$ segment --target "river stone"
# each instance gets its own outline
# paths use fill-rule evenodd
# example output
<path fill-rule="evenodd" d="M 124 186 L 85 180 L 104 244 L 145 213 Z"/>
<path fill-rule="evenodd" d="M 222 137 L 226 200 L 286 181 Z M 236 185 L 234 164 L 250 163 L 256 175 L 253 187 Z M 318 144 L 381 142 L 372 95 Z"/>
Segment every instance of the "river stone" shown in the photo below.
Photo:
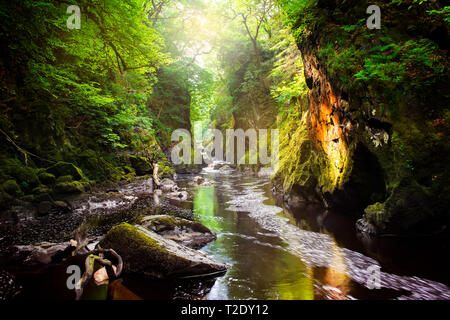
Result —
<path fill-rule="evenodd" d="M 104 248 L 112 248 L 122 257 L 124 265 L 124 272 L 142 275 L 147 277 L 160 279 L 199 276 L 204 276 L 214 274 L 223 274 L 226 270 L 226 266 L 215 262 L 202 253 L 164 238 L 156 233 L 138 225 L 134 226 L 127 223 L 123 223 L 112 228 L 100 242 L 100 246 Z"/>
<path fill-rule="evenodd" d="M 173 192 L 166 194 L 166 197 L 172 199 L 176 200 L 183 201 L 187 200 L 188 196 L 188 193 L 185 191 L 175 191 L 177 192 Z"/>
<path fill-rule="evenodd" d="M 191 248 L 198 249 L 210 242 L 216 240 L 216 235 L 209 229 L 201 223 L 167 215 L 155 215 L 151 216 L 145 216 L 140 219 L 139 224 L 140 224 L 148 229 L 157 233 L 167 239 L 169 239 L 182 244 Z"/>
<path fill-rule="evenodd" d="M 174 191 L 175 186 L 176 188 L 176 184 L 173 180 L 166 178 L 162 180 L 161 179 L 160 183 L 162 191 L 166 192 L 169 191 Z"/>
<path fill-rule="evenodd" d="M 15 263 L 19 263 L 25 266 L 36 266 L 43 265 L 59 261 L 59 258 L 65 256 L 65 253 L 72 250 L 72 245 L 70 242 L 58 243 L 42 242 L 34 245 L 17 245 L 13 247 L 13 253 L 11 256 L 11 262 Z"/>

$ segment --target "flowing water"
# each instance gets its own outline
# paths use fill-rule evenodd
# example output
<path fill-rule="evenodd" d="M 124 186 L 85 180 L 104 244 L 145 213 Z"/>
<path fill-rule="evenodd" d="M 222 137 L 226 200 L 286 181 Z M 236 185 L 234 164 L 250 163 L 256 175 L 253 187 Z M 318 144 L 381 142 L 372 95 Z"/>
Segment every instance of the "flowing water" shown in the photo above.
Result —
<path fill-rule="evenodd" d="M 276 201 L 270 190 L 269 180 L 232 171 L 226 172 L 205 168 L 200 175 L 216 182 L 210 186 L 192 186 L 193 175 L 179 175 L 177 179 L 179 186 L 187 189 L 191 196 L 187 201 L 173 201 L 177 205 L 194 210 L 195 218 L 217 234 L 217 240 L 200 249 L 214 260 L 228 264 L 229 268 L 225 275 L 219 278 L 183 281 L 149 281 L 126 277 L 109 285 L 100 287 L 90 286 L 85 290 L 88 299 L 251 299 L 450 299 L 448 241 L 430 241 L 424 238 L 413 239 L 389 238 L 370 239 L 359 236 L 354 229 L 355 221 L 348 212 L 329 212 L 318 206 L 307 205 L 289 210 Z M 73 298 L 73 292 L 69 292 L 65 286 L 67 264 L 75 263 L 70 260 L 64 264 L 50 268 L 44 274 L 23 276 L 22 280 L 26 288 L 24 297 L 59 298 Z M 131 195 L 136 186 L 130 188 Z"/>
<path fill-rule="evenodd" d="M 291 211 L 276 205 L 267 178 L 259 178 L 235 172 L 222 172 L 208 169 L 203 175 L 216 182 L 214 186 L 191 187 L 194 212 L 197 219 L 217 233 L 217 239 L 201 250 L 214 259 L 229 264 L 230 268 L 226 275 L 217 280 L 205 298 L 210 299 L 384 299 L 388 298 L 409 299 L 450 299 L 449 279 L 448 274 L 449 260 L 447 244 L 430 244 L 423 239 L 370 239 L 358 238 L 354 226 L 354 220 L 344 213 L 328 212 L 318 206 L 304 206 Z M 189 178 L 180 178 L 180 185 Z M 433 278 L 439 281 L 429 280 L 425 278 Z"/>

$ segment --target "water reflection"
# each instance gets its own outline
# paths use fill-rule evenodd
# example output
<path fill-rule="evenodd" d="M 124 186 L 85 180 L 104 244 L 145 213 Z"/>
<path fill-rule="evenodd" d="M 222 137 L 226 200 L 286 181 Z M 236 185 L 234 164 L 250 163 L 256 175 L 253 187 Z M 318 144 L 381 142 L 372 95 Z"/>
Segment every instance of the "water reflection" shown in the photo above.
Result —
<path fill-rule="evenodd" d="M 284 210 L 276 205 L 267 180 L 235 174 L 222 174 L 208 171 L 208 178 L 216 180 L 215 186 L 201 187 L 193 187 L 194 201 L 193 205 L 197 219 L 217 233 L 217 241 L 207 245 L 202 251 L 216 260 L 229 264 L 230 268 L 225 276 L 219 278 L 206 296 L 207 299 L 352 299 L 356 298 L 371 299 L 389 298 L 412 299 L 450 299 L 450 290 L 445 284 L 419 278 L 392 274 L 382 270 L 381 275 L 381 290 L 369 290 L 366 285 L 371 274 L 367 271 L 369 266 L 381 266 L 378 257 L 374 259 L 359 252 L 351 250 L 357 241 L 352 224 L 343 226 L 341 220 L 329 212 L 306 206 L 302 211 L 305 217 L 299 218 L 288 210 Z M 334 230 L 341 228 L 339 243 L 335 238 Z M 358 243 L 359 249 L 363 248 L 364 243 Z"/>

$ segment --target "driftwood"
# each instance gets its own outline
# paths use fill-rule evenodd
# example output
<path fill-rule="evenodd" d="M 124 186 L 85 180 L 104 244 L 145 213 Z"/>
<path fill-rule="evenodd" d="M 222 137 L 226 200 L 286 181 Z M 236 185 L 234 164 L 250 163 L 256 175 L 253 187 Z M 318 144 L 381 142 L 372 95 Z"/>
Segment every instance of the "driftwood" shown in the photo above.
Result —
<path fill-rule="evenodd" d="M 123 262 L 121 256 L 116 253 L 113 249 L 95 249 L 89 252 L 89 254 L 86 258 L 85 263 L 85 271 L 83 275 L 80 279 L 75 285 L 76 301 L 80 299 L 83 293 L 84 288 L 91 279 L 94 273 L 95 262 L 105 267 L 109 279 L 114 279 L 119 277 L 122 272 L 123 268 Z M 116 270 L 114 270 L 112 262 L 104 257 L 104 253 L 108 253 L 115 257 L 117 261 L 117 265 Z"/>
<path fill-rule="evenodd" d="M 158 176 L 158 171 L 159 167 L 158 163 L 154 162 L 153 163 L 153 181 L 155 188 L 153 189 L 158 189 L 160 188 L 160 184 Z"/>

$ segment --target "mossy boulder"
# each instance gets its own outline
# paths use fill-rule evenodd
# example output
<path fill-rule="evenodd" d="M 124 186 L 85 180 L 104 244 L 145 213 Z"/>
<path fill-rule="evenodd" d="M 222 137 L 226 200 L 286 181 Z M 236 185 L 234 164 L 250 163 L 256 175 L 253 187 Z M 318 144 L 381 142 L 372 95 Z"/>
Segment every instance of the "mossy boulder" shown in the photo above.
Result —
<path fill-rule="evenodd" d="M 39 173 L 38 177 L 40 182 L 46 185 L 50 185 L 56 182 L 56 178 L 55 175 L 44 171 L 44 172 Z"/>
<path fill-rule="evenodd" d="M 78 181 L 68 181 L 66 182 L 58 182 L 54 185 L 53 189 L 55 193 L 62 194 L 78 194 L 84 192 L 84 187 L 82 183 Z"/>
<path fill-rule="evenodd" d="M 38 170 L 30 167 L 24 166 L 19 160 L 15 159 L 2 159 L 1 164 L 1 169 L 4 175 L 14 179 L 24 192 L 29 192 L 35 187 L 39 185 L 39 180 L 37 174 Z"/>
<path fill-rule="evenodd" d="M 367 207 L 363 219 L 375 226 L 377 229 L 378 233 L 419 233 L 429 231 L 424 229 L 430 219 L 436 218 L 439 214 L 435 209 L 434 203 L 439 200 L 435 198 L 428 188 L 421 186 L 417 181 L 412 178 L 405 178 L 394 188 L 391 194 L 385 202 L 378 202 Z"/>
<path fill-rule="evenodd" d="M 129 160 L 137 175 L 140 176 L 153 173 L 153 168 L 151 164 L 147 158 L 138 156 L 129 156 Z"/>
<path fill-rule="evenodd" d="M 59 162 L 54 165 L 46 169 L 46 172 L 50 173 L 58 177 L 62 176 L 66 176 L 70 175 L 73 179 L 78 181 L 81 180 L 85 179 L 84 175 L 81 169 L 74 165 L 74 164 L 66 162 Z"/>
<path fill-rule="evenodd" d="M 16 181 L 11 179 L 12 180 L 8 180 L 3 183 L 2 187 L 5 192 L 12 196 L 16 196 L 22 194 L 22 191 L 20 187 L 17 183 Z"/>
<path fill-rule="evenodd" d="M 69 182 L 74 180 L 72 176 L 70 175 L 63 175 L 65 176 L 61 176 L 56 179 L 56 181 L 57 183 L 62 182 Z"/>
<path fill-rule="evenodd" d="M 198 222 L 192 221 L 185 219 L 167 215 L 155 215 L 151 216 L 145 216 L 140 218 L 138 223 L 148 229 L 157 233 L 167 239 L 169 239 L 195 249 L 199 249 L 208 243 L 216 239 L 215 235 L 210 229 Z"/>
<path fill-rule="evenodd" d="M 215 262 L 202 253 L 187 247 L 180 245 L 173 241 L 165 239 L 156 233 L 141 226 L 134 226 L 127 223 L 123 223 L 112 228 L 100 242 L 100 246 L 104 248 L 112 248 L 122 257 L 124 264 L 124 272 L 137 274 L 151 278 L 157 278 L 161 279 L 191 276 L 202 276 L 214 274 L 223 274 L 226 270 L 226 266 Z"/>

